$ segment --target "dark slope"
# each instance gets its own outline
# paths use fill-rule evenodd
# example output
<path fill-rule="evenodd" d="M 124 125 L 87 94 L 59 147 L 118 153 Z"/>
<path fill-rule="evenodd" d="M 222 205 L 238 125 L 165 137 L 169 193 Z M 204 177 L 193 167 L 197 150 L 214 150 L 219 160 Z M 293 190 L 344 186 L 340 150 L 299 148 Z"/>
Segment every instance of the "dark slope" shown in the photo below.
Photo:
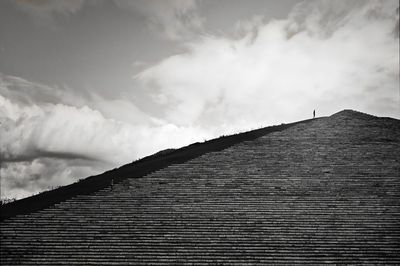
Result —
<path fill-rule="evenodd" d="M 189 160 L 209 152 L 218 151 L 247 140 L 252 140 L 269 133 L 283 130 L 299 123 L 309 123 L 311 119 L 293 123 L 267 127 L 234 135 L 226 136 L 200 143 L 195 143 L 182 148 L 165 152 L 160 152 L 144 158 L 116 169 L 111 170 L 99 175 L 89 177 L 78 182 L 36 195 L 13 202 L 1 206 L 0 220 L 20 214 L 25 214 L 37 211 L 78 195 L 86 195 L 99 190 L 110 185 L 112 178 L 115 184 L 128 177 L 141 177 L 172 164 L 182 163 Z"/>
<path fill-rule="evenodd" d="M 227 147 L 205 153 L 181 163 L 169 165 L 140 178 L 126 176 L 112 190 L 109 186 L 85 195 L 81 194 L 28 215 L 17 215 L 3 220 L 0 225 L 1 248 L 1 265 L 182 265 L 286 265 L 323 264 L 400 265 L 400 133 L 400 120 L 376 117 L 352 111 L 343 111 L 329 117 L 313 120 L 246 140 L 242 139 Z"/>

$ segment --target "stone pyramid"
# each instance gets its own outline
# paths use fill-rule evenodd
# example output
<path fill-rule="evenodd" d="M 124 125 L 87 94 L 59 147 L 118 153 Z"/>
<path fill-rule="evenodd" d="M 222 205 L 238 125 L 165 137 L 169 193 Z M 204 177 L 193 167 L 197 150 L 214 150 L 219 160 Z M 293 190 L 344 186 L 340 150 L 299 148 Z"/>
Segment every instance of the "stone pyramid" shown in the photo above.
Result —
<path fill-rule="evenodd" d="M 127 174 L 116 182 L 86 194 L 72 194 L 64 200 L 40 209 L 15 215 L 1 216 L 1 265 L 200 265 L 333 264 L 400 264 L 400 121 L 392 118 L 381 118 L 349 110 L 345 110 L 330 116 L 288 125 L 256 137 L 243 140 L 219 150 L 210 151 L 180 163 L 171 163 L 155 171 L 139 177 Z"/>

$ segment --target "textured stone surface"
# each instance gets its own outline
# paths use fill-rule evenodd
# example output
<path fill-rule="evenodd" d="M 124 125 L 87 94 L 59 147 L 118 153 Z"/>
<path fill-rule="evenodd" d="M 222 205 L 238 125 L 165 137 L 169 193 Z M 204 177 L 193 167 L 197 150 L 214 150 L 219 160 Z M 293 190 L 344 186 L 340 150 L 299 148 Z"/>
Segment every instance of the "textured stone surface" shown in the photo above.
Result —
<path fill-rule="evenodd" d="M 206 154 L 182 164 L 172 165 L 141 178 L 129 178 L 118 184 L 89 195 L 81 195 L 35 213 L 12 217 L 1 222 L 1 265 L 24 264 L 50 265 L 65 264 L 123 265 L 130 264 L 211 264 L 324 264 L 400 264 L 400 120 L 379 118 L 352 111 L 343 111 L 333 116 L 294 126 L 282 131 L 269 134 L 252 141 L 246 141 L 221 151 Z"/>

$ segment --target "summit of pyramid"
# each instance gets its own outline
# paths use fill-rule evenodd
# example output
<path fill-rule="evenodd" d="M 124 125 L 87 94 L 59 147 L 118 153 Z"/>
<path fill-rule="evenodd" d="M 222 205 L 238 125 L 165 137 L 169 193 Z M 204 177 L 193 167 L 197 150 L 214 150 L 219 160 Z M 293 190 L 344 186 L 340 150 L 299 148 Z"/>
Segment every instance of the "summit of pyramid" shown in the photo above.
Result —
<path fill-rule="evenodd" d="M 372 119 L 377 117 L 369 114 L 354 110 L 350 109 L 345 109 L 343 110 L 338 112 L 332 115 L 331 116 L 331 117 L 344 118 L 351 118 L 368 119 Z"/>

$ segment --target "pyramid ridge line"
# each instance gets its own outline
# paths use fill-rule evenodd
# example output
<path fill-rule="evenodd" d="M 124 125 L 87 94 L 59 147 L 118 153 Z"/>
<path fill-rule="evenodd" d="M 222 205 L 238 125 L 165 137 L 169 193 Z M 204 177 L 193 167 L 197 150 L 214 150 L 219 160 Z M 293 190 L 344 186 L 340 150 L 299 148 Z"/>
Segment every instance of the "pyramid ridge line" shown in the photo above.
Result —
<path fill-rule="evenodd" d="M 104 172 L 100 174 L 83 178 L 74 183 L 56 188 L 52 190 L 44 191 L 38 194 L 7 203 L 1 206 L 0 221 L 17 215 L 32 213 L 47 208 L 76 196 L 90 194 L 110 186 L 111 180 L 115 184 L 132 177 L 137 178 L 142 177 L 171 165 L 183 163 L 210 152 L 223 150 L 230 147 L 246 141 L 255 139 L 273 132 L 281 131 L 301 123 L 308 123 L 317 119 L 322 119 L 327 117 L 318 117 L 320 118 L 302 120 L 290 123 L 283 123 L 279 125 L 274 125 L 261 128 L 219 137 L 201 143 L 197 142 L 188 145 L 177 149 L 172 149 L 165 152 L 158 152 L 113 169 Z"/>

